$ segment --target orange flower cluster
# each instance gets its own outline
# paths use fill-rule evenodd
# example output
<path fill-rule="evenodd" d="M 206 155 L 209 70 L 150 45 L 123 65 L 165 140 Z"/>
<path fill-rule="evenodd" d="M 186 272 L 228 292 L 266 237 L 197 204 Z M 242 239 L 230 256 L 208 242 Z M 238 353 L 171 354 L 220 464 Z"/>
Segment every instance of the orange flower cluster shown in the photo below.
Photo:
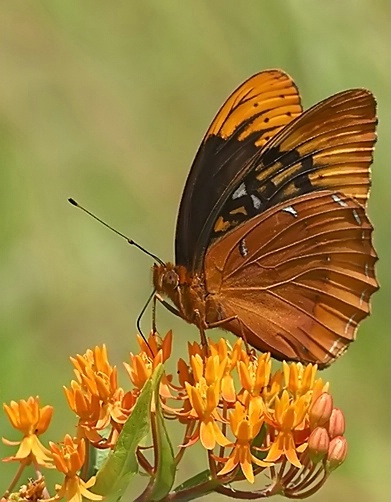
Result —
<path fill-rule="evenodd" d="M 7 500 L 12 490 L 20 476 L 24 467 L 30 464 L 34 464 L 37 474 L 37 480 L 29 480 L 28 485 L 22 485 L 19 491 L 20 500 L 31 501 L 47 500 L 52 502 L 64 499 L 74 502 L 82 502 L 82 498 L 97 501 L 103 498 L 94 494 L 87 490 L 96 482 L 93 476 L 86 484 L 80 477 L 78 473 L 85 464 L 86 457 L 84 439 L 78 440 L 66 435 L 63 443 L 57 444 L 50 442 L 50 450 L 44 447 L 38 437 L 48 429 L 54 409 L 50 406 L 40 407 L 38 398 L 31 397 L 26 401 L 22 399 L 18 402 L 12 401 L 10 405 L 4 404 L 3 408 L 13 427 L 23 433 L 23 440 L 16 442 L 3 438 L 3 443 L 10 446 L 20 445 L 16 455 L 2 459 L 7 462 L 14 461 L 20 462 L 21 467 L 2 500 Z M 55 486 L 57 493 L 54 497 L 50 498 L 47 491 L 44 478 L 39 471 L 39 467 L 54 468 L 65 475 L 64 484 Z"/>
<path fill-rule="evenodd" d="M 228 485 L 234 481 L 245 480 L 253 484 L 258 474 L 265 473 L 268 485 L 256 493 L 262 496 L 270 496 L 278 493 L 294 498 L 307 496 L 317 491 L 327 478 L 330 472 L 343 462 L 347 453 L 343 413 L 333 406 L 327 383 L 316 377 L 317 366 L 283 362 L 280 370 L 272 374 L 270 354 L 250 355 L 243 347 L 240 338 L 232 348 L 224 338 L 215 343 L 211 341 L 206 349 L 197 343 L 188 344 L 189 360 L 177 360 L 177 382 L 172 374 L 164 373 L 159 384 L 159 398 L 164 418 L 175 420 L 183 429 L 183 439 L 174 461 L 178 465 L 186 451 L 199 440 L 205 450 L 211 477 L 217 482 L 214 490 L 233 496 L 234 492 Z M 152 334 L 146 342 L 139 336 L 140 353 L 130 355 L 130 362 L 124 365 L 134 388 L 126 391 L 118 385 L 117 369 L 109 364 L 105 345 L 70 359 L 74 366 L 75 380 L 64 390 L 69 406 L 79 418 L 76 439 L 67 435 L 61 444 L 50 443 L 50 449 L 43 447 L 38 438 L 48 427 L 53 411 L 50 405 L 40 408 L 38 398 L 3 406 L 14 427 L 21 431 L 24 436 L 21 442 L 15 443 L 2 439 L 9 445 L 20 445 L 17 454 L 4 460 L 55 468 L 65 476 L 63 485 L 56 487 L 57 493 L 51 500 L 81 501 L 83 497 L 94 501 L 102 499 L 88 490 L 95 482 L 94 478 L 84 482 L 89 462 L 87 444 L 99 448 L 113 448 L 126 421 L 131 414 L 143 388 L 159 365 L 166 362 L 171 356 L 172 335 L 170 331 L 163 340 Z M 137 459 L 142 469 L 152 476 L 155 470 L 144 455 L 145 446 L 137 450 Z M 41 477 L 28 489 L 42 493 L 43 487 Z"/>
<path fill-rule="evenodd" d="M 109 448 L 115 444 L 119 433 L 128 416 L 135 402 L 136 395 L 129 392 L 125 393 L 123 389 L 118 386 L 117 369 L 109 364 L 105 345 L 88 351 L 83 355 L 78 355 L 71 360 L 75 368 L 76 379 L 71 382 L 70 388 L 64 387 L 67 400 L 70 407 L 79 418 L 78 431 L 77 437 L 81 438 L 85 437 L 94 446 L 100 448 Z M 110 434 L 102 436 L 100 432 L 110 427 Z"/>
<path fill-rule="evenodd" d="M 4 410 L 13 427 L 18 430 L 24 435 L 22 441 L 9 441 L 3 437 L 3 443 L 10 446 L 19 446 L 17 453 L 13 456 L 2 459 L 6 462 L 15 461 L 23 462 L 26 466 L 32 463 L 38 466 L 52 467 L 51 460 L 50 451 L 42 445 L 38 437 L 46 431 L 50 423 L 53 413 L 53 408 L 49 406 L 40 407 L 39 401 L 38 397 L 29 397 L 29 400 L 20 400 L 19 402 L 11 401 L 10 405 L 3 404 Z"/>
<path fill-rule="evenodd" d="M 78 475 L 79 472 L 85 464 L 86 455 L 85 452 L 86 448 L 84 439 L 74 441 L 71 436 L 66 435 L 62 444 L 57 444 L 50 442 L 50 444 L 53 460 L 57 470 L 65 475 L 64 484 L 56 486 L 57 495 L 50 500 L 53 502 L 64 498 L 67 500 L 77 502 L 86 499 L 94 501 L 99 501 L 104 498 L 87 490 L 95 484 L 95 477 L 91 477 L 88 482 L 84 482 Z"/>
<path fill-rule="evenodd" d="M 208 353 L 197 343 L 189 344 L 189 364 L 181 359 L 177 364 L 179 385 L 173 385 L 173 375 L 166 375 L 160 391 L 160 398 L 167 417 L 179 419 L 186 427 L 182 448 L 186 449 L 199 440 L 207 452 L 212 473 L 226 484 L 244 478 L 253 483 L 256 475 L 266 470 L 269 479 L 274 481 L 267 489 L 269 494 L 282 493 L 288 496 L 306 495 L 319 489 L 331 471 L 346 458 L 347 444 L 343 436 L 344 427 L 335 428 L 335 417 L 343 421 L 342 411 L 333 408 L 332 399 L 328 391 L 328 383 L 316 378 L 317 365 L 304 366 L 300 363 L 282 363 L 282 369 L 272 374 L 270 354 L 251 355 L 244 349 L 240 338 L 231 349 L 226 340 L 222 338 L 216 343 L 209 341 Z M 133 366 L 127 366 L 134 385 L 146 369 L 134 364 L 135 359 L 148 361 L 149 373 L 158 361 L 168 359 L 170 352 L 167 340 L 171 340 L 170 332 L 161 344 L 161 351 L 157 350 L 155 337 L 151 337 L 148 342 L 153 351 L 140 339 L 142 354 L 132 357 Z M 319 430 L 326 433 L 328 440 L 318 447 Z M 170 406 L 170 399 L 175 404 L 181 403 L 180 407 Z M 333 458 L 338 448 L 338 460 Z"/>

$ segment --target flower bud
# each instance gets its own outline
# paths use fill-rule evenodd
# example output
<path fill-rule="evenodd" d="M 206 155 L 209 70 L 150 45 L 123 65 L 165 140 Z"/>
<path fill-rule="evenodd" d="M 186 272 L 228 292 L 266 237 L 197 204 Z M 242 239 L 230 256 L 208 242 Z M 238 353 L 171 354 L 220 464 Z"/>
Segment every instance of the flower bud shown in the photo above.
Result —
<path fill-rule="evenodd" d="M 333 401 L 331 395 L 325 392 L 318 397 L 312 405 L 309 413 L 310 423 L 311 428 L 314 429 L 315 427 L 324 425 L 329 419 L 331 415 L 333 408 Z"/>
<path fill-rule="evenodd" d="M 330 472 L 338 467 L 343 463 L 346 458 L 348 448 L 346 439 L 342 436 L 337 436 L 331 440 L 328 450 L 327 461 L 327 465 Z"/>
<path fill-rule="evenodd" d="M 328 426 L 328 432 L 331 439 L 332 439 L 338 436 L 343 436 L 345 429 L 345 420 L 343 412 L 339 408 L 334 408 L 331 414 Z"/>
<path fill-rule="evenodd" d="M 328 452 L 330 442 L 328 434 L 326 429 L 322 427 L 316 427 L 311 433 L 309 437 L 308 444 L 308 451 L 311 459 L 314 464 L 316 464 L 323 459 Z"/>

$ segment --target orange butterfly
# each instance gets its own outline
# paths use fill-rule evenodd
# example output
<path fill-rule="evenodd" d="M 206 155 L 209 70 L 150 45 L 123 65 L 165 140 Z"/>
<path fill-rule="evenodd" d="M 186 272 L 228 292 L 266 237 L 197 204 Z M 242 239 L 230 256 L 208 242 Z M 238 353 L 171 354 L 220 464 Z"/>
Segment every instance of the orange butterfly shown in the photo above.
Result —
<path fill-rule="evenodd" d="M 244 338 L 248 344 L 263 351 L 270 351 L 275 358 L 312 363 L 324 368 L 341 355 L 355 337 L 359 322 L 369 314 L 369 298 L 378 288 L 374 268 L 377 257 L 371 242 L 372 226 L 365 211 L 370 185 L 370 167 L 376 135 L 376 104 L 373 95 L 366 89 L 353 89 L 338 93 L 303 112 L 298 91 L 292 79 L 281 70 L 268 70 L 255 75 L 242 84 L 227 100 L 213 121 L 202 142 L 187 179 L 180 206 L 176 232 L 176 263 L 154 264 L 154 284 L 156 292 L 167 296 L 175 306 L 163 301 L 171 310 L 201 331 L 218 326 Z"/>

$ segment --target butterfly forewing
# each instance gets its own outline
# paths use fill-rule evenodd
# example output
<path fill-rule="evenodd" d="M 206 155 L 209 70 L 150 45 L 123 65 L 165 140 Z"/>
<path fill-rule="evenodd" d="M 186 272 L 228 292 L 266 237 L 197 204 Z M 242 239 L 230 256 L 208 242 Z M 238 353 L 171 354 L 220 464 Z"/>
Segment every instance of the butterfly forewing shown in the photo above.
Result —
<path fill-rule="evenodd" d="M 251 168 L 254 157 L 267 142 L 302 112 L 298 91 L 292 79 L 281 70 L 269 70 L 255 75 L 245 82 L 229 97 L 216 116 L 207 132 L 194 161 L 188 177 L 182 197 L 178 216 L 175 247 L 177 264 L 186 266 L 189 270 L 201 270 L 204 253 L 210 241 L 209 237 L 216 217 L 216 209 L 227 189 L 229 190 L 236 179 L 240 180 Z"/>
<path fill-rule="evenodd" d="M 326 366 L 339 356 L 354 338 L 358 323 L 369 314 L 369 297 L 378 287 L 374 274 L 374 265 L 377 258 L 371 243 L 372 227 L 361 205 L 342 194 L 322 191 L 297 197 L 291 204 L 285 203 L 271 209 L 239 226 L 211 245 L 206 254 L 205 265 L 206 288 L 219 306 L 219 319 L 213 318 L 212 322 L 234 316 L 239 317 L 222 326 L 239 336 L 244 336 L 250 345 L 263 350 L 271 351 L 275 357 L 317 363 L 322 367 Z"/>
<path fill-rule="evenodd" d="M 251 167 L 238 183 L 232 185 L 230 195 L 226 200 L 221 199 L 216 211 L 214 227 L 209 239 L 215 239 L 244 221 L 279 203 L 316 190 L 328 189 L 342 192 L 357 199 L 364 206 L 368 197 L 370 182 L 370 167 L 376 135 L 376 104 L 373 96 L 368 90 L 354 89 L 340 93 L 321 102 L 302 114 L 281 131 L 256 155 L 256 159 Z"/>

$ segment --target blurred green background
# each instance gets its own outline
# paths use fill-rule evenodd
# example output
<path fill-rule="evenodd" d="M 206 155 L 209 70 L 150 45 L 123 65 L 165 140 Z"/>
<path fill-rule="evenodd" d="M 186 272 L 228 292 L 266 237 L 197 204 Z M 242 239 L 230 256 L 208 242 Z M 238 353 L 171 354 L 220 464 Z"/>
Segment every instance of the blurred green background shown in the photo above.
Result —
<path fill-rule="evenodd" d="M 344 357 L 321 376 L 329 380 L 336 404 L 346 412 L 349 458 L 312 501 L 331 500 L 384 502 L 389 499 L 389 366 L 390 340 L 389 311 L 389 231 L 390 185 L 389 2 L 385 0 L 338 0 L 211 1 L 63 1 L 2 0 L 0 18 L 0 114 L 1 208 L 0 397 L 3 402 L 39 394 L 43 403 L 56 406 L 52 428 L 43 439 L 60 440 L 67 431 L 72 433 L 75 422 L 66 405 L 61 387 L 73 377 L 68 357 L 100 343 L 107 343 L 112 363 L 120 364 L 135 349 L 135 320 L 151 290 L 151 260 L 69 205 L 66 200 L 71 195 L 107 221 L 166 260 L 172 260 L 176 212 L 185 178 L 202 136 L 221 103 L 240 82 L 259 70 L 276 67 L 289 72 L 299 86 L 305 108 L 336 92 L 351 87 L 367 87 L 377 96 L 380 120 L 369 212 L 375 227 L 375 242 L 380 258 L 377 268 L 381 286 L 373 301 L 373 315 L 361 327 L 358 340 Z M 197 339 L 197 330 L 160 309 L 157 316 L 161 331 L 174 328 L 176 353 L 184 354 L 187 340 Z M 186 465 L 189 475 L 204 466 L 205 458 L 189 453 Z M 0 490 L 4 490 L 16 466 L 0 465 Z M 19 439 L 1 414 L 0 434 L 10 439 Z M 1 456 L 13 454 L 12 449 L 1 444 Z M 147 330 L 149 319 L 147 315 L 142 326 Z"/>

